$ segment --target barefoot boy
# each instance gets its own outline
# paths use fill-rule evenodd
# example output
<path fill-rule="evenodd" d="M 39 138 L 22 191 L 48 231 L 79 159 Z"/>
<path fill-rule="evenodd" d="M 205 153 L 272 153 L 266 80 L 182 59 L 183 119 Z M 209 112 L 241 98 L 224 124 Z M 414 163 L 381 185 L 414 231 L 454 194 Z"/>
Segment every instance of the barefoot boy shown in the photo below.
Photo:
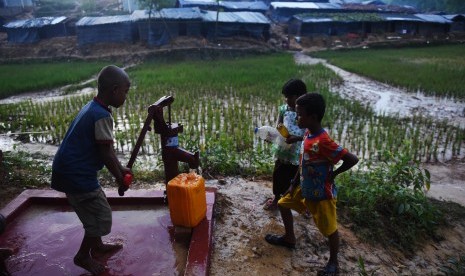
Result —
<path fill-rule="evenodd" d="M 285 234 L 281 236 L 270 234 L 266 235 L 265 240 L 274 245 L 283 246 L 294 249 L 296 241 L 293 228 L 293 218 L 291 208 L 301 213 L 308 209 L 311 213 L 316 225 L 321 233 L 328 238 L 330 251 L 329 261 L 319 275 L 334 275 L 338 273 L 338 262 L 337 258 L 339 243 L 336 214 L 336 188 L 334 181 L 336 176 L 354 166 L 358 161 L 357 157 L 334 142 L 322 127 L 321 122 L 325 112 L 325 103 L 323 97 L 316 93 L 309 93 L 298 98 L 296 102 L 297 123 L 299 127 L 308 129 L 304 135 L 299 172 L 285 195 L 279 200 L 278 204 L 285 228 Z M 334 171 L 332 166 L 339 162 L 340 159 L 344 162 Z"/>
<path fill-rule="evenodd" d="M 124 104 L 130 85 L 129 77 L 124 70 L 114 65 L 103 67 L 98 76 L 98 94 L 88 104 L 83 107 L 71 124 L 54 158 L 52 169 L 52 178 L 51 185 L 53 189 L 66 193 L 69 202 L 81 221 L 85 231 L 81 245 L 74 259 L 74 263 L 95 275 L 101 273 L 105 270 L 104 266 L 92 258 L 91 253 L 115 251 L 123 247 L 119 244 L 111 244 L 103 243 L 101 237 L 110 233 L 112 222 L 112 212 L 105 195 L 97 179 L 97 173 L 105 166 L 112 173 L 120 187 L 124 187 L 123 176 L 127 173 L 131 173 L 130 169 L 123 167 L 116 156 L 113 146 L 113 119 L 111 113 L 110 106 L 117 108 Z"/>

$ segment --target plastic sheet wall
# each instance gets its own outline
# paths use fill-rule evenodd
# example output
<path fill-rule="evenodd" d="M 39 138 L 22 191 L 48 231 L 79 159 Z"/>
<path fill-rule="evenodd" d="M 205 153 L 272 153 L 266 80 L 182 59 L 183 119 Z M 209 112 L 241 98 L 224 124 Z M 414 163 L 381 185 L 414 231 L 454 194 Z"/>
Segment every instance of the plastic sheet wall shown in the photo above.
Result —
<path fill-rule="evenodd" d="M 10 43 L 17 44 L 28 44 L 38 42 L 40 39 L 39 32 L 39 28 L 7 28 L 6 30 L 8 38 L 8 42 Z"/>
<path fill-rule="evenodd" d="M 138 28 L 140 40 L 146 42 L 152 46 L 160 46 L 169 43 L 171 39 L 175 38 L 181 35 L 188 36 L 201 36 L 201 27 L 202 23 L 199 21 L 172 21 L 168 20 L 162 21 L 156 20 L 152 20 L 150 24 L 150 30 L 149 27 L 149 20 L 143 20 L 138 22 Z"/>
<path fill-rule="evenodd" d="M 132 43 L 136 41 L 138 37 L 137 26 L 131 22 L 126 22 L 107 24 L 77 26 L 76 30 L 78 45 L 82 46 L 99 43 Z"/>
<path fill-rule="evenodd" d="M 229 23 L 219 22 L 217 27 L 215 22 L 210 22 L 204 25 L 204 29 L 203 32 L 207 39 L 215 39 L 215 33 L 217 37 L 228 37 L 237 36 L 254 37 L 252 38 L 267 40 L 269 37 L 269 25 L 265 24 L 257 24 L 235 23 Z"/>

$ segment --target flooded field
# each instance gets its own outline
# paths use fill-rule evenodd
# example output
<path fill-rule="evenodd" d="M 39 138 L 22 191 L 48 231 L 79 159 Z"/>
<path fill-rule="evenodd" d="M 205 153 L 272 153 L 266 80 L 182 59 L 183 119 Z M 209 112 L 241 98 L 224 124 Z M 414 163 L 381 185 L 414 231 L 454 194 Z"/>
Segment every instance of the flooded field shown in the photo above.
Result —
<path fill-rule="evenodd" d="M 301 64 L 314 64 L 321 63 L 332 70 L 343 79 L 343 84 L 332 88 L 331 90 L 345 98 L 358 101 L 369 105 L 377 114 L 394 115 L 398 114 L 402 117 L 411 117 L 419 114 L 433 118 L 436 120 L 447 120 L 452 124 L 465 128 L 465 102 L 452 99 L 426 96 L 419 92 L 412 94 L 400 88 L 378 82 L 346 71 L 340 68 L 330 64 L 325 60 L 311 57 L 298 52 L 295 56 L 296 63 Z"/>

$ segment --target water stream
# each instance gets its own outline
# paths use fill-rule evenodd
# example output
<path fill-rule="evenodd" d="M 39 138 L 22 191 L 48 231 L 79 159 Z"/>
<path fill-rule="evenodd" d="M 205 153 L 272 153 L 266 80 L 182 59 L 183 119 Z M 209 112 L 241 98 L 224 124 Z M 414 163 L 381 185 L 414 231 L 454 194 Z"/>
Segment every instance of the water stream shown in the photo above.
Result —
<path fill-rule="evenodd" d="M 330 64 L 325 60 L 311 57 L 301 53 L 295 53 L 295 60 L 297 64 L 309 64 L 309 65 L 321 63 L 333 71 L 343 79 L 343 85 L 332 87 L 332 91 L 346 98 L 368 104 L 372 107 L 375 112 L 379 114 L 393 115 L 397 114 L 403 117 L 410 117 L 414 115 L 420 115 L 427 116 L 440 121 L 447 119 L 452 124 L 465 128 L 465 102 L 458 100 L 447 98 L 442 98 L 430 96 L 426 96 L 419 91 L 416 93 L 410 93 L 402 89 L 357 75 Z"/>

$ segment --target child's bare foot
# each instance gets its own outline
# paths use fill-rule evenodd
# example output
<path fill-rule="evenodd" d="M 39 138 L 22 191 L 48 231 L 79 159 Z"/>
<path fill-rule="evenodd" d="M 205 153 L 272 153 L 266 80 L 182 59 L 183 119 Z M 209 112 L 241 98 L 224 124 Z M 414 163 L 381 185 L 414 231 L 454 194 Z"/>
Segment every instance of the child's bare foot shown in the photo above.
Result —
<path fill-rule="evenodd" d="M 123 247 L 123 245 L 118 243 L 103 243 L 98 246 L 95 247 L 93 251 L 95 251 L 98 253 L 108 253 L 119 250 Z"/>
<path fill-rule="evenodd" d="M 100 274 L 105 271 L 105 266 L 99 263 L 93 259 L 88 255 L 89 256 L 81 256 L 77 255 L 74 257 L 74 261 L 75 265 L 79 266 L 85 269 L 94 275 L 96 275 Z"/>

